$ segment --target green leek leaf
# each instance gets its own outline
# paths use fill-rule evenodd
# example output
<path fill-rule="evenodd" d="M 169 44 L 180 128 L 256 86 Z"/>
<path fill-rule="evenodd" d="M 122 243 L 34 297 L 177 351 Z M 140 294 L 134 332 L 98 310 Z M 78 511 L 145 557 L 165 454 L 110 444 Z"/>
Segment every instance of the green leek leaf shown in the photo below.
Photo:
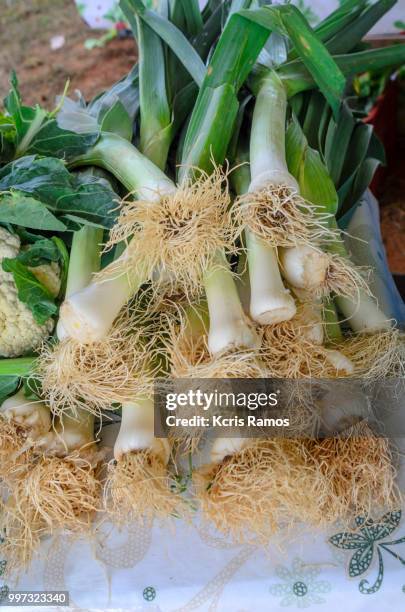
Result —
<path fill-rule="evenodd" d="M 368 0 L 351 0 L 342 3 L 336 10 L 331 13 L 323 20 L 314 27 L 314 31 L 318 37 L 322 42 L 326 43 L 347 26 L 353 22 L 362 12 L 367 4 Z M 293 48 L 288 55 L 289 62 L 290 61 L 297 58 L 297 51 Z"/>
<path fill-rule="evenodd" d="M 300 190 L 303 197 L 334 215 L 337 213 L 338 205 L 338 195 L 332 180 L 324 164 L 318 151 L 308 147 L 305 153 L 304 162 L 301 166 L 300 173 L 298 180 L 300 186 Z"/>
<path fill-rule="evenodd" d="M 303 130 L 310 146 L 316 149 L 318 144 L 319 123 L 325 107 L 325 98 L 318 91 L 314 90 L 310 96 L 303 126 Z"/>
<path fill-rule="evenodd" d="M 368 0 L 348 0 L 350 1 L 343 2 L 336 10 L 331 13 L 314 28 L 317 35 L 323 42 L 328 41 L 340 32 L 351 23 L 353 23 L 362 12 L 367 5 Z"/>
<path fill-rule="evenodd" d="M 123 105 L 131 120 L 134 121 L 139 109 L 139 68 L 137 63 L 126 76 L 116 83 L 107 91 L 95 97 L 87 106 L 87 110 L 90 115 L 98 119 L 103 112 L 103 109 L 110 107 L 114 101 L 118 98 Z M 64 108 L 58 113 L 58 124 Z M 68 129 L 73 129 L 73 125 L 72 127 Z"/>
<path fill-rule="evenodd" d="M 377 71 L 389 68 L 394 68 L 402 65 L 405 61 L 405 44 L 396 44 L 391 46 L 343 55 L 338 55 L 334 56 L 334 60 L 346 77 L 359 73 L 367 71 Z M 299 59 L 285 64 L 279 67 L 277 71 L 278 75 L 282 80 L 287 91 L 287 94 L 290 98 L 298 93 L 315 87 L 315 81 L 307 69 Z M 257 79 L 264 75 L 265 70 L 258 73 Z"/>
<path fill-rule="evenodd" d="M 355 123 L 351 112 L 345 103 L 342 107 L 341 113 L 337 124 L 332 118 L 326 135 L 324 155 L 326 164 L 328 168 L 332 179 L 335 185 L 340 185 L 341 176 L 345 159 L 349 149 L 351 137 L 354 129 Z"/>
<path fill-rule="evenodd" d="M 198 0 L 179 0 L 182 6 L 185 19 L 186 29 L 189 36 L 195 36 L 202 30 L 203 26 L 203 22 Z"/>
<path fill-rule="evenodd" d="M 305 152 L 307 148 L 307 142 L 305 135 L 298 122 L 294 116 L 287 129 L 286 136 L 286 158 L 288 165 L 288 169 L 295 178 L 299 177 L 302 164 L 303 164 Z"/>
<path fill-rule="evenodd" d="M 334 185 L 331 179 L 318 151 L 310 147 L 304 133 L 295 117 L 294 116 L 288 127 L 286 135 L 286 156 L 289 170 L 299 183 L 301 195 L 310 202 L 317 205 L 321 208 L 332 214 L 336 214 L 338 206 L 338 196 Z"/>
<path fill-rule="evenodd" d="M 361 197 L 368 187 L 378 166 L 385 163 L 385 154 L 383 146 L 370 127 L 359 122 L 356 126 L 345 164 L 345 181 L 340 185 L 338 190 L 339 198 L 339 218 L 344 215 L 359 203 Z"/>
<path fill-rule="evenodd" d="M 213 89 L 205 88 L 195 107 L 192 117 L 192 122 L 189 127 L 183 149 L 182 164 L 179 170 L 179 181 L 189 174 L 193 174 L 197 168 L 208 171 L 212 168 L 212 162 L 222 163 L 225 158 L 239 108 L 238 100 L 233 87 L 227 83 Z"/>
<path fill-rule="evenodd" d="M 266 7 L 256 10 L 242 10 L 233 14 L 227 23 L 217 45 L 199 94 L 184 142 L 182 158 L 183 169 L 179 173 L 183 178 L 188 168 L 197 166 L 204 170 L 210 170 L 212 160 L 222 164 L 232 133 L 232 127 L 238 111 L 237 93 L 249 74 L 271 31 L 288 36 L 296 47 L 336 114 L 338 113 L 344 85 L 344 78 L 326 49 L 318 40 L 308 24 L 295 7 L 288 5 Z M 220 118 L 227 123 L 219 128 L 215 123 Z M 228 112 L 223 110 L 229 105 Z"/>
<path fill-rule="evenodd" d="M 346 181 L 350 176 L 354 172 L 358 169 L 366 157 L 373 132 L 373 126 L 358 122 L 355 126 L 352 133 L 349 146 L 343 163 L 341 178 L 341 182 Z"/>
<path fill-rule="evenodd" d="M 176 26 L 153 11 L 146 9 L 141 0 L 125 0 L 131 7 L 145 22 L 168 46 L 178 57 L 198 86 L 200 86 L 204 78 L 205 72 L 205 66 L 198 54 L 181 31 Z"/>
<path fill-rule="evenodd" d="M 378 0 L 376 3 L 370 6 L 357 18 L 350 23 L 345 27 L 337 32 L 335 36 L 326 43 L 328 50 L 333 54 L 349 53 L 363 38 L 369 31 L 381 18 L 385 14 L 396 4 L 397 0 Z"/>
<path fill-rule="evenodd" d="M 132 121 L 121 101 L 117 98 L 113 104 L 108 108 L 105 109 L 101 117 L 100 130 L 103 132 L 112 132 L 130 141 L 132 140 L 133 128 Z"/>
<path fill-rule="evenodd" d="M 196 167 L 209 172 L 212 168 L 212 162 L 220 164 L 224 161 L 232 135 L 239 107 L 237 92 L 247 77 L 260 51 L 268 37 L 268 31 L 264 28 L 240 17 L 236 12 L 228 22 L 219 40 L 207 71 L 206 77 L 199 93 L 182 146 L 181 168 L 179 172 L 180 180 Z"/>
<path fill-rule="evenodd" d="M 133 30 L 134 37 L 136 37 L 139 51 L 139 84 L 140 106 L 140 151 L 159 167 L 163 169 L 166 165 L 168 151 L 170 144 L 170 134 L 167 129 L 171 121 L 171 117 L 166 86 L 166 77 L 164 49 L 161 38 L 151 29 L 147 23 L 140 18 L 131 0 L 121 0 L 120 5 Z"/>
<path fill-rule="evenodd" d="M 0 375 L 1 379 L 11 377 L 17 378 L 29 375 L 34 367 L 36 359 L 35 357 L 30 356 L 28 357 L 11 358 L 5 359 L 0 359 Z"/>
<path fill-rule="evenodd" d="M 300 57 L 329 103 L 336 117 L 339 113 L 341 98 L 343 94 L 345 83 L 345 78 L 326 48 L 318 38 L 298 9 L 291 4 L 278 6 L 271 6 L 256 10 L 242 11 L 232 17 L 242 17 L 251 20 L 267 29 L 288 36 Z"/>
<path fill-rule="evenodd" d="M 205 61 L 213 45 L 220 35 L 222 30 L 223 22 L 223 4 L 218 2 L 218 5 L 213 12 L 205 22 L 201 31 L 193 40 L 193 46 L 203 61 Z"/>

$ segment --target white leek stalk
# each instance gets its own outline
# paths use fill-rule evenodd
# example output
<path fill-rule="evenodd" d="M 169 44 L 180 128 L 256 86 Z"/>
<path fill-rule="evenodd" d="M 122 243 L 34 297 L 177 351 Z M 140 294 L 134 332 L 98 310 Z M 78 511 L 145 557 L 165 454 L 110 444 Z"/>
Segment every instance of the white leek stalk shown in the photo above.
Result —
<path fill-rule="evenodd" d="M 95 442 L 94 435 L 94 415 L 83 408 L 72 412 L 66 412 L 57 422 L 54 429 L 41 439 L 41 447 L 45 452 L 62 457 L 71 452 L 92 446 Z"/>
<path fill-rule="evenodd" d="M 252 441 L 248 438 L 240 438 L 236 437 L 222 438 L 221 437 L 215 439 L 211 449 L 210 458 L 212 463 L 216 465 L 220 464 L 224 459 L 240 452 Z"/>
<path fill-rule="evenodd" d="M 331 349 L 325 349 L 325 357 L 328 362 L 336 369 L 337 373 L 349 376 L 354 374 L 355 367 L 353 362 L 341 352 L 337 350 Z"/>
<path fill-rule="evenodd" d="M 105 338 L 120 311 L 144 282 L 148 279 L 131 271 L 126 264 L 129 255 L 124 251 L 120 257 L 104 270 L 103 279 L 96 279 L 89 283 L 85 288 L 81 287 L 70 293 L 61 308 L 60 317 L 60 324 L 68 335 L 83 343 L 89 343 L 100 341 Z M 112 173 L 125 187 L 139 198 L 150 203 L 157 202 L 162 195 L 173 193 L 176 188 L 173 182 L 157 167 L 126 140 L 113 134 L 103 136 L 89 152 L 75 160 L 76 165 L 88 164 L 101 166 Z M 120 263 L 126 272 L 117 272 L 120 268 Z"/>
<path fill-rule="evenodd" d="M 103 229 L 85 225 L 74 233 L 72 241 L 65 295 L 65 299 L 86 287 L 91 280 L 93 274 L 100 269 L 101 255 L 101 244 L 103 236 Z M 45 452 L 63 457 L 70 452 L 81 449 L 94 443 L 94 415 L 84 409 L 64 411 L 63 417 L 59 418 L 52 430 L 42 438 L 41 445 Z M 57 329 L 57 336 L 60 341 L 70 337 L 59 318 Z"/>
<path fill-rule="evenodd" d="M 289 291 L 284 287 L 279 270 L 276 249 L 265 243 L 263 239 L 247 229 L 245 233 L 249 267 L 250 287 L 251 291 L 250 298 L 250 312 L 252 319 L 263 325 L 278 323 L 292 318 L 296 312 L 295 302 Z"/>
<path fill-rule="evenodd" d="M 138 276 L 131 278 L 129 274 L 121 273 L 117 276 L 104 280 L 94 280 L 88 286 L 67 298 L 61 307 L 60 316 L 61 325 L 69 336 L 84 344 L 100 341 L 106 337 L 122 307 L 129 301 L 146 279 Z M 118 260 L 112 264 L 117 265 Z"/>
<path fill-rule="evenodd" d="M 103 229 L 86 225 L 73 234 L 65 296 L 69 297 L 85 288 L 90 283 L 93 274 L 99 270 L 101 258 L 100 256 L 101 244 L 103 237 Z M 57 336 L 60 341 L 70 336 L 64 327 L 60 318 L 57 324 L 56 330 Z"/>
<path fill-rule="evenodd" d="M 42 402 L 29 400 L 25 397 L 22 387 L 18 392 L 4 401 L 0 408 L 0 415 L 5 419 L 21 427 L 29 436 L 32 440 L 36 440 L 40 438 L 50 430 L 51 426 L 51 416 L 49 408 Z"/>
<path fill-rule="evenodd" d="M 287 98 L 284 86 L 275 73 L 263 80 L 256 98 L 252 122 L 250 144 L 250 157 L 251 179 L 249 190 L 251 192 L 262 190 L 269 185 L 285 185 L 297 192 L 299 191 L 298 183 L 293 176 L 289 173 L 286 161 L 285 140 Z"/>
<path fill-rule="evenodd" d="M 243 348 L 257 348 L 260 342 L 254 330 L 248 321 L 242 307 L 235 282 L 223 252 L 218 252 L 209 272 L 205 274 L 204 283 L 209 313 L 210 325 L 208 337 L 208 347 L 213 356 L 228 350 Z"/>
<path fill-rule="evenodd" d="M 327 438 L 352 426 L 356 423 L 372 416 L 372 411 L 363 392 L 359 389 L 347 389 L 344 387 L 333 387 L 324 394 L 316 403 L 321 416 L 322 425 Z"/>
<path fill-rule="evenodd" d="M 281 81 L 274 75 L 264 80 L 257 95 L 253 116 L 250 143 L 251 182 L 249 188 L 250 194 L 261 190 L 270 185 L 283 185 L 289 187 L 294 191 L 299 191 L 297 182 L 288 171 L 285 150 L 285 128 L 287 97 Z M 283 285 L 278 265 L 277 249 L 253 236 L 247 231 L 246 236 L 251 284 L 251 297 L 250 310 L 252 319 L 262 324 L 271 324 L 291 319 L 296 311 L 293 298 Z"/>
<path fill-rule="evenodd" d="M 145 450 L 150 450 L 161 459 L 166 466 L 170 456 L 170 446 L 167 440 L 155 438 L 154 433 L 154 408 L 153 401 L 149 398 L 139 398 L 133 402 L 122 405 L 122 419 L 120 429 L 114 447 L 114 457 L 118 462 L 128 453 Z"/>
<path fill-rule="evenodd" d="M 307 301 L 307 294 L 304 292 L 294 288 L 294 293 L 298 299 L 302 301 L 302 314 L 300 320 L 299 330 L 300 334 L 315 345 L 322 346 L 324 343 L 325 336 L 324 331 L 324 323 L 322 315 L 322 300 L 312 298 L 310 302 Z"/>
<path fill-rule="evenodd" d="M 296 247 L 279 249 L 279 254 L 282 272 L 285 279 L 294 287 L 307 290 L 315 289 L 323 284 L 325 281 L 330 261 L 328 255 L 309 245 L 300 245 Z"/>
<path fill-rule="evenodd" d="M 162 194 L 172 191 L 174 186 L 171 180 L 156 166 L 125 139 L 112 133 L 103 135 L 91 149 L 83 155 L 75 158 L 74 166 L 89 165 L 99 166 L 107 170 L 119 180 L 129 191 L 134 193 L 138 199 L 149 201 L 157 201 Z"/>
<path fill-rule="evenodd" d="M 357 300 L 340 296 L 336 298 L 336 302 L 340 310 L 346 318 L 348 323 L 354 332 L 359 333 L 364 333 L 373 334 L 380 331 L 386 331 L 392 328 L 393 322 L 388 320 L 384 312 L 380 310 L 376 301 L 373 297 L 360 290 L 358 296 Z"/>

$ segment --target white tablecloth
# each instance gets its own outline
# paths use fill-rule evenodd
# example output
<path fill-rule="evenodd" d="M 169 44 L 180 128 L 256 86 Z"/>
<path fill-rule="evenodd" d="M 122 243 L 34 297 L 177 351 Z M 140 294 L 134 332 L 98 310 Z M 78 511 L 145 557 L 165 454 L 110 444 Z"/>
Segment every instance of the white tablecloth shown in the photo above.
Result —
<path fill-rule="evenodd" d="M 327 532 L 312 533 L 302 527 L 276 539 L 266 549 L 234 544 L 196 517 L 191 525 L 176 519 L 166 525 L 138 523 L 119 532 L 107 523 L 101 524 L 92 540 L 76 540 L 62 535 L 45 541 L 28 574 L 21 576 L 17 584 L 8 583 L 9 589 L 36 590 L 68 590 L 70 595 L 70 606 L 86 610 L 132 610 L 172 612 L 262 612 L 313 607 L 314 611 L 335 610 L 341 612 L 376 611 L 405 612 L 405 510 L 389 516 L 388 529 L 382 530 L 374 526 L 360 528 L 359 537 L 340 542 L 339 534 L 345 531 L 334 526 Z M 405 490 L 405 438 L 397 441 L 401 459 L 398 483 L 401 489 Z M 118 423 L 104 429 L 102 444 L 111 447 L 117 431 Z M 199 460 L 204 462 L 205 448 Z"/>
<path fill-rule="evenodd" d="M 292 543 L 275 542 L 265 550 L 246 545 L 233 545 L 222 537 L 198 524 L 188 526 L 179 522 L 170 529 L 147 525 L 136 525 L 119 533 L 106 527 L 92 542 L 74 542 L 63 536 L 44 543 L 41 556 L 34 561 L 30 574 L 19 579 L 18 588 L 28 590 L 69 590 L 70 606 L 88 610 L 131 610 L 184 612 L 194 610 L 214 612 L 260 612 L 282 610 L 286 608 L 314 608 L 314 612 L 326 610 L 403 612 L 405 608 L 405 522 L 399 512 L 391 517 L 390 528 L 393 532 L 381 538 L 376 529 L 364 529 L 355 543 L 350 540 L 343 544 L 352 548 L 340 548 L 330 542 L 339 543 L 338 529 L 330 533 L 306 534 L 296 531 L 292 536 Z M 361 567 L 358 562 L 360 557 L 363 563 Z"/>

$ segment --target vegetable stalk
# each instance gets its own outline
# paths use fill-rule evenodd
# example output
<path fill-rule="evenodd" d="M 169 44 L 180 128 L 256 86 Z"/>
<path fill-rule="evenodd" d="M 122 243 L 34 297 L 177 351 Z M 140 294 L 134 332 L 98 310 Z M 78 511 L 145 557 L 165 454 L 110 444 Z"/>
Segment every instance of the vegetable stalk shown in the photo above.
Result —
<path fill-rule="evenodd" d="M 171 450 L 168 440 L 154 438 L 154 408 L 152 399 L 147 396 L 135 398 L 132 402 L 122 405 L 122 419 L 119 432 L 114 447 L 115 462 L 109 464 L 108 477 L 105 489 L 105 505 L 106 509 L 118 523 L 126 523 L 132 520 L 146 519 L 150 520 L 156 517 L 167 519 L 170 515 L 178 514 L 181 509 L 181 500 L 174 490 L 175 484 L 168 472 L 167 466 L 169 461 Z"/>
<path fill-rule="evenodd" d="M 100 252 L 100 248 L 103 237 L 103 230 L 86 225 L 73 234 L 65 296 L 68 297 L 85 288 L 91 280 L 93 274 L 99 270 L 101 261 Z M 62 321 L 59 319 L 57 324 L 56 331 L 58 339 L 61 340 L 69 336 L 63 326 Z"/>
<path fill-rule="evenodd" d="M 159 457 L 162 462 L 166 466 L 169 460 L 170 454 L 170 447 L 167 439 L 158 439 L 154 437 L 154 405 L 151 398 L 140 398 L 130 403 L 123 404 L 122 409 L 122 418 L 119 432 L 114 447 L 114 457 L 116 461 L 120 461 L 128 453 L 145 450 L 149 450 Z"/>
<path fill-rule="evenodd" d="M 312 242 L 315 235 L 321 235 L 327 231 L 323 226 L 323 220 L 314 218 L 314 210 L 300 198 L 298 183 L 288 170 L 286 159 L 285 138 L 287 102 L 287 96 L 283 84 L 273 71 L 263 79 L 258 91 L 253 115 L 250 142 L 251 181 L 247 194 L 241 197 L 236 210 L 237 216 L 244 221 L 251 283 L 251 299 L 250 310 L 252 318 L 262 324 L 273 324 L 291 319 L 296 311 L 293 297 L 283 284 L 278 263 L 278 248 Z M 321 278 L 325 270 L 325 258 L 319 250 L 313 250 L 313 257 L 316 261 Z M 294 267 L 299 268 L 303 259 L 299 257 Z"/>
<path fill-rule="evenodd" d="M 101 278 L 93 280 L 68 296 L 61 308 L 60 321 L 69 336 L 85 344 L 102 340 L 106 337 L 121 309 L 148 278 L 138 270 L 131 270 L 128 247 L 117 260 L 105 268 Z M 148 203 L 156 202 L 164 194 L 170 194 L 175 191 L 175 186 L 165 174 L 144 156 L 128 141 L 112 133 L 101 137 L 94 147 L 84 155 L 76 158 L 74 165 L 92 164 L 100 166 L 109 171 L 129 190 Z"/>
<path fill-rule="evenodd" d="M 240 301 L 236 285 L 223 253 L 219 252 L 212 268 L 206 273 L 204 281 L 205 291 L 208 307 L 210 325 L 208 339 L 208 346 L 212 355 L 217 355 L 226 350 L 242 348 L 258 348 L 259 341 L 253 327 L 249 324 Z"/>
<path fill-rule="evenodd" d="M 61 309 L 61 321 L 67 333 L 82 343 L 96 342 L 105 338 L 120 310 L 144 282 L 156 276 L 168 274 L 170 283 L 173 275 L 181 278 L 180 289 L 192 295 L 202 284 L 210 296 L 208 300 L 212 323 L 213 350 L 217 353 L 241 346 L 248 348 L 258 343 L 243 314 L 238 295 L 224 253 L 225 248 L 233 245 L 233 234 L 228 222 L 228 195 L 223 193 L 223 176 L 218 169 L 210 175 L 202 174 L 199 179 L 185 178 L 179 188 L 130 144 L 117 137 L 112 138 L 112 148 L 106 145 L 111 136 L 106 136 L 104 142 L 98 143 L 92 153 L 77 159 L 82 163 L 98 163 L 113 172 L 120 156 L 118 150 L 123 147 L 122 154 L 125 158 L 125 176 L 122 169 L 115 173 L 128 189 L 136 192 L 140 199 L 133 204 L 124 205 L 121 217 L 113 233 L 117 241 L 132 239 L 119 259 L 108 266 L 84 289 L 67 298 Z M 227 334 L 223 334 L 215 321 L 221 317 L 212 309 L 217 307 L 218 299 L 230 307 L 237 325 L 230 321 Z M 215 279 L 226 276 L 226 290 Z M 215 305 L 213 306 L 213 285 L 215 285 Z M 228 269 L 228 273 L 218 271 L 218 267 Z"/>

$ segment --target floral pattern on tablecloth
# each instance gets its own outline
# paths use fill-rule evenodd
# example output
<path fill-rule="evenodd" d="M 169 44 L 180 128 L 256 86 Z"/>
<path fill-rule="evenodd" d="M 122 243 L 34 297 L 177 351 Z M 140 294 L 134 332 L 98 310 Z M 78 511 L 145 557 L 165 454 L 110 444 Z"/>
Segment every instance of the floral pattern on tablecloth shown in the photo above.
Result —
<path fill-rule="evenodd" d="M 377 592 L 382 586 L 384 575 L 384 553 L 389 554 L 405 567 L 405 559 L 393 548 L 405 543 L 405 536 L 391 540 L 390 536 L 398 529 L 403 513 L 399 510 L 386 514 L 377 521 L 362 516 L 356 517 L 356 530 L 337 533 L 329 539 L 330 543 L 340 549 L 350 552 L 347 573 L 349 578 L 358 578 L 368 572 L 372 567 L 374 559 L 378 556 L 378 572 L 372 584 L 368 579 L 361 579 L 358 586 L 359 590 L 362 594 L 372 594 Z M 405 592 L 405 585 L 401 585 L 402 591 Z"/>
<path fill-rule="evenodd" d="M 331 584 L 327 581 L 318 579 L 321 570 L 317 567 L 310 565 L 306 565 L 302 559 L 294 558 L 290 568 L 283 566 L 276 566 L 275 571 L 275 575 L 283 582 L 274 584 L 270 586 L 270 592 L 273 596 L 281 598 L 280 603 L 281 606 L 295 606 L 299 608 L 307 608 L 314 604 L 321 604 L 327 601 L 322 595 L 329 593 L 332 588 Z"/>
<path fill-rule="evenodd" d="M 72 609 L 87 610 L 183 612 L 262 612 L 312 608 L 316 612 L 334 610 L 355 612 L 359 610 L 401 612 L 405 609 L 405 524 L 402 511 L 389 513 L 374 521 L 358 516 L 352 530 L 336 529 L 331 533 L 311 532 L 303 528 L 272 544 L 266 549 L 234 543 L 197 519 L 193 525 L 174 521 L 172 525 L 136 524 L 120 532 L 105 523 L 90 541 L 69 538 L 65 535 L 44 541 L 42 555 L 35 559 L 30 572 L 16 583 L 8 581 L 9 587 L 27 590 L 69 590 Z M 5 595 L 8 587 L 4 584 L 0 596 Z"/>

